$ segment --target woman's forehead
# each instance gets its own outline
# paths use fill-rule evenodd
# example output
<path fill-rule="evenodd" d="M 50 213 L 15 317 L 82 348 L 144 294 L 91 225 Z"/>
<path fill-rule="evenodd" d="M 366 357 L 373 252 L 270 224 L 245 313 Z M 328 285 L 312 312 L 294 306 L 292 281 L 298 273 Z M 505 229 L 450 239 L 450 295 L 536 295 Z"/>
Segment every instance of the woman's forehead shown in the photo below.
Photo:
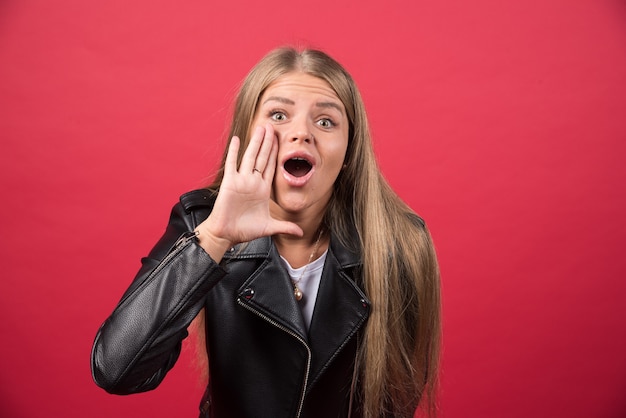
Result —
<path fill-rule="evenodd" d="M 343 104 L 335 91 L 328 82 L 318 77 L 302 72 L 290 72 L 279 77 L 270 84 L 264 91 L 260 99 L 262 103 L 271 97 L 278 97 L 286 99 L 295 99 L 305 97 L 317 96 L 324 97 L 329 100 L 338 102 L 343 109 Z"/>

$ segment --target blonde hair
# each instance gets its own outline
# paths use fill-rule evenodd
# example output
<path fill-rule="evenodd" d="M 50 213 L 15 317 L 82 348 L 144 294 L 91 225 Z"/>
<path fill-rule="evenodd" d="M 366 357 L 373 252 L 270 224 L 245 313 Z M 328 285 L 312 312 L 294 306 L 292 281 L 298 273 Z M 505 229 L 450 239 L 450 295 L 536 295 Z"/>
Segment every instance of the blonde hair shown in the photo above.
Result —
<path fill-rule="evenodd" d="M 435 412 L 435 393 L 438 383 L 440 332 L 440 297 L 438 264 L 429 233 L 419 217 L 402 201 L 383 178 L 374 155 L 368 122 L 362 98 L 352 78 L 339 63 L 321 51 L 307 49 L 300 51 L 293 48 L 279 48 L 269 53 L 253 68 L 244 81 L 236 101 L 229 137 L 238 136 L 242 141 L 239 157 L 240 161 L 249 140 L 251 126 L 259 100 L 265 89 L 276 79 L 289 72 L 300 71 L 324 80 L 332 87 L 344 105 L 350 123 L 348 148 L 344 168 L 335 182 L 333 193 L 326 212 L 324 223 L 344 244 L 349 245 L 348 235 L 352 225 L 356 226 L 360 240 L 360 250 L 364 261 L 362 284 L 372 306 L 356 362 L 363 413 L 366 418 L 390 415 L 411 418 L 420 402 L 430 416 Z M 209 189 L 218 192 L 223 176 L 225 150 L 220 169 Z"/>

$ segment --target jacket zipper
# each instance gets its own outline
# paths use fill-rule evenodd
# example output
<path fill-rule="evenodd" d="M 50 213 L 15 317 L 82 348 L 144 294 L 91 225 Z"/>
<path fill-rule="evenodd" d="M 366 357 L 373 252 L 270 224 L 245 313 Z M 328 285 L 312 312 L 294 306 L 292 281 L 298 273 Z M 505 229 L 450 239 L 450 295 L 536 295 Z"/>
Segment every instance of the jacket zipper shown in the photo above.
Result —
<path fill-rule="evenodd" d="M 171 250 L 166 256 L 153 271 L 149 277 L 154 275 L 163 268 L 164 265 L 168 263 L 171 259 L 182 251 L 183 247 L 185 247 L 191 240 L 198 235 L 194 232 L 186 232 L 177 239 L 173 246 Z"/>
<path fill-rule="evenodd" d="M 145 281 L 147 282 L 154 276 L 173 258 L 181 252 L 187 245 L 191 240 L 198 235 L 194 232 L 186 232 L 178 238 L 171 250 L 166 256 L 152 272 Z"/>
<path fill-rule="evenodd" d="M 238 298 L 238 304 L 265 320 L 271 324 L 292 336 L 296 339 L 306 348 L 307 352 L 307 363 L 305 376 L 301 393 L 297 414 L 295 418 L 299 418 L 303 407 L 304 399 L 310 371 L 311 356 L 311 352 L 305 340 L 295 333 L 294 332 L 278 323 L 264 314 L 256 310 L 250 306 L 242 303 L 240 298 Z"/>
<path fill-rule="evenodd" d="M 154 269 L 146 278 L 143 282 L 132 294 L 127 296 L 119 302 L 118 308 L 122 306 L 127 299 L 133 294 L 137 293 L 149 283 L 150 283 L 153 277 L 157 275 L 169 261 L 181 252 L 187 245 L 192 239 L 196 237 L 196 232 L 186 232 L 178 238 L 172 247 L 170 251 L 159 263 Z"/>

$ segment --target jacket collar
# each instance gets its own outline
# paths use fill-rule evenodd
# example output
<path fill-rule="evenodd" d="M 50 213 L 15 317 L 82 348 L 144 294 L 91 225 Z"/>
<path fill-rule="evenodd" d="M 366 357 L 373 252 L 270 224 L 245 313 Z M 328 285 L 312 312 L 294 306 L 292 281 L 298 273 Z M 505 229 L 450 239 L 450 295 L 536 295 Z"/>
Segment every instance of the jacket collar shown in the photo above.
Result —
<path fill-rule="evenodd" d="M 262 237 L 249 242 L 237 245 L 233 247 L 224 255 L 224 259 L 229 260 L 261 258 L 268 258 L 275 249 L 273 241 L 271 237 Z M 332 233 L 329 247 L 330 251 L 334 254 L 341 269 L 356 267 L 360 266 L 362 262 L 360 255 L 355 249 L 348 248 L 341 243 Z M 350 238 L 351 242 L 358 242 L 358 238 L 354 230 Z"/>

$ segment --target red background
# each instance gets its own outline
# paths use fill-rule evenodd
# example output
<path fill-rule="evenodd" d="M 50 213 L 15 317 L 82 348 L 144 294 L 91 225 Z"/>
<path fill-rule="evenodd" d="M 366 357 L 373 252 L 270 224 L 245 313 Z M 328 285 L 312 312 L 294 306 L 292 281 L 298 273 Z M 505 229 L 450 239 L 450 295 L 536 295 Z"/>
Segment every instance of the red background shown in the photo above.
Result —
<path fill-rule="evenodd" d="M 626 4 L 617 0 L 338 1 L 334 0 L 277 2 L 21 0 L 0 2 L 0 171 L 1 175 L 0 414 L 4 417 L 193 417 L 202 389 L 196 384 L 189 348 L 160 388 L 151 393 L 125 397 L 110 396 L 92 384 L 89 368 L 90 347 L 97 328 L 112 309 L 140 265 L 139 260 L 162 233 L 171 207 L 180 194 L 210 180 L 221 151 L 234 92 L 246 72 L 269 49 L 286 43 L 320 46 L 344 64 L 359 83 L 369 112 L 381 168 L 399 194 L 429 222 L 439 254 L 443 282 L 444 330 L 441 417 L 626 417 L 626 283 L 625 159 L 626 153 Z"/>

